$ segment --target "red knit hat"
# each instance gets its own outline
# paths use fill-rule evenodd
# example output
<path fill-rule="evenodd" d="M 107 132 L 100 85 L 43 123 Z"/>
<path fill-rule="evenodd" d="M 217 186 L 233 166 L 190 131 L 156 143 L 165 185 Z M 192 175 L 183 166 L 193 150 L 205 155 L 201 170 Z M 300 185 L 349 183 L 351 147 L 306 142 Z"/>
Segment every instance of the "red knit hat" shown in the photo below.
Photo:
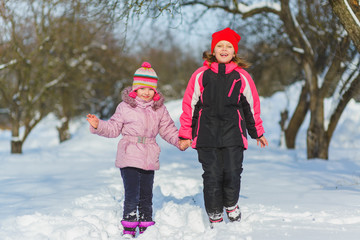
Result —
<path fill-rule="evenodd" d="M 216 45 L 219 41 L 225 40 L 229 42 L 233 45 L 236 54 L 238 50 L 238 43 L 242 37 L 233 30 L 229 28 L 226 28 L 222 30 L 214 33 L 212 35 L 211 51 L 212 53 Z"/>

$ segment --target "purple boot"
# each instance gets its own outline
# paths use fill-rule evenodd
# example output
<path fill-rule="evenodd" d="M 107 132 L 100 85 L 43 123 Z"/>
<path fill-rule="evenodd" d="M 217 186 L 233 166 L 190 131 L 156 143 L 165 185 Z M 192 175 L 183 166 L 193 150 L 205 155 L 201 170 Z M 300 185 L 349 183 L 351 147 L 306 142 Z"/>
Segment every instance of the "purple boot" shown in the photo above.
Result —
<path fill-rule="evenodd" d="M 153 221 L 150 221 L 146 222 L 140 222 L 138 226 L 139 228 L 139 233 L 142 234 L 147 228 L 148 227 L 149 227 L 155 224 L 155 222 Z"/>
<path fill-rule="evenodd" d="M 139 222 L 134 222 L 126 221 L 122 220 L 121 223 L 123 227 L 124 231 L 123 229 L 123 236 L 131 237 L 135 237 L 136 232 L 136 228 L 139 224 Z"/>

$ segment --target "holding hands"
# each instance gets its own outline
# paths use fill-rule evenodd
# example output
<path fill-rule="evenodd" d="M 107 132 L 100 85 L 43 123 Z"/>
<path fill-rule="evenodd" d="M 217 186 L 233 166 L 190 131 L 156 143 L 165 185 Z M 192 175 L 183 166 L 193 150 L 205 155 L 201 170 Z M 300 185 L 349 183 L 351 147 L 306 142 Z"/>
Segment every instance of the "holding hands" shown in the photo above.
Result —
<path fill-rule="evenodd" d="M 92 127 L 96 129 L 97 128 L 99 123 L 99 119 L 94 115 L 90 114 L 87 115 L 87 120 L 90 124 Z"/>
<path fill-rule="evenodd" d="M 190 139 L 182 139 L 180 140 L 179 141 L 179 147 L 181 151 L 185 151 L 187 148 L 191 146 L 192 142 Z M 266 136 L 262 136 L 262 137 L 255 139 L 257 140 L 257 144 L 259 147 L 259 144 L 261 148 L 268 146 L 268 142 L 266 138 L 264 137 Z"/>
<path fill-rule="evenodd" d="M 189 139 L 182 139 L 180 140 L 179 141 L 179 147 L 181 151 L 185 151 L 189 146 L 191 146 L 192 141 Z"/>
<path fill-rule="evenodd" d="M 86 119 L 93 128 L 97 129 L 97 128 L 99 124 L 99 120 L 96 116 L 92 114 L 88 114 L 86 117 L 88 118 Z M 192 141 L 189 139 L 182 139 L 180 140 L 179 141 L 179 148 L 181 151 L 185 151 L 189 146 L 191 146 Z"/>

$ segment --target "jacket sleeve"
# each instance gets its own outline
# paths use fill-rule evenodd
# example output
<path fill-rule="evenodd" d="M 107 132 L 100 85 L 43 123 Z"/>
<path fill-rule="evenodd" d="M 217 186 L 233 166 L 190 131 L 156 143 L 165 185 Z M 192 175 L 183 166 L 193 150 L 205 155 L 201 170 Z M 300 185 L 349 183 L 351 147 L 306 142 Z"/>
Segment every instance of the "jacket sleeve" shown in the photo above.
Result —
<path fill-rule="evenodd" d="M 195 106 L 199 100 L 203 86 L 202 88 L 202 79 L 203 73 L 205 69 L 203 66 L 196 71 L 194 72 L 189 81 L 186 89 L 184 95 L 182 105 L 182 111 L 183 111 L 180 117 L 180 122 L 181 126 L 179 132 L 179 137 L 182 138 L 188 139 L 192 139 L 192 127 L 191 129 L 193 114 L 194 114 Z"/>
<path fill-rule="evenodd" d="M 114 138 L 118 137 L 121 133 L 124 121 L 123 118 L 121 102 L 117 107 L 115 112 L 109 120 L 105 121 L 100 119 L 99 122 L 98 128 L 96 129 L 91 126 L 90 125 L 90 129 L 91 133 L 101 136 L 109 138 Z"/>
<path fill-rule="evenodd" d="M 246 127 L 250 136 L 255 139 L 261 137 L 264 133 L 264 129 L 262 124 L 262 120 L 260 117 L 260 101 L 256 87 L 253 80 L 249 74 L 245 70 L 241 69 L 240 73 L 242 80 L 242 86 L 241 90 L 242 94 L 240 98 L 245 117 Z"/>
<path fill-rule="evenodd" d="M 178 148 L 179 148 L 179 141 L 178 134 L 178 130 L 176 126 L 165 106 L 164 105 L 164 109 L 159 125 L 159 133 L 160 135 L 164 140 Z"/>

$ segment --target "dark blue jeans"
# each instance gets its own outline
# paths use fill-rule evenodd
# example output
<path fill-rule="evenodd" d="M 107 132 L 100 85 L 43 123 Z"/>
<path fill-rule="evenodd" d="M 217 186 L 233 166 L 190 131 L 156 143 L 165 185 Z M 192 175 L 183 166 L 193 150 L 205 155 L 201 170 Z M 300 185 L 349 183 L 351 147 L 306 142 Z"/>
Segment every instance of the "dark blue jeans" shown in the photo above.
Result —
<path fill-rule="evenodd" d="M 152 221 L 152 205 L 153 189 L 154 175 L 154 171 L 148 171 L 141 169 L 130 167 L 122 168 L 120 170 L 123 181 L 125 192 L 125 196 L 123 216 L 123 220 L 128 221 Z M 137 210 L 139 214 L 139 219 L 137 216 Z"/>

